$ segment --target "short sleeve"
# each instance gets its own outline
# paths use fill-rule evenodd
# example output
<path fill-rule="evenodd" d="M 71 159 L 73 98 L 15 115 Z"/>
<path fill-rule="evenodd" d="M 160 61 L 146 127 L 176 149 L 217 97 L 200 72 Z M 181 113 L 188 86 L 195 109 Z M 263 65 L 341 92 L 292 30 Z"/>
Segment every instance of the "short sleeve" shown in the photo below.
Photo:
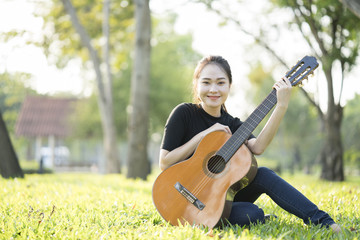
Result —
<path fill-rule="evenodd" d="M 164 149 L 168 151 L 171 151 L 182 145 L 184 140 L 187 122 L 188 120 L 186 114 L 186 105 L 182 104 L 174 108 L 169 117 L 165 125 L 163 139 L 161 145 L 161 149 Z"/>

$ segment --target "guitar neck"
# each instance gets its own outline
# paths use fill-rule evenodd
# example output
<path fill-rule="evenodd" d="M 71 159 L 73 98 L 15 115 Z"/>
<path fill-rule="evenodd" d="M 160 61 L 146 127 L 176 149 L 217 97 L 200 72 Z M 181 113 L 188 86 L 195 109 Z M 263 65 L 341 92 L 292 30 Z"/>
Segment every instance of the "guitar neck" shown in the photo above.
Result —
<path fill-rule="evenodd" d="M 246 120 L 223 146 L 217 153 L 217 155 L 220 155 L 227 163 L 235 153 L 240 147 L 248 138 L 254 130 L 271 110 L 275 106 L 277 102 L 276 90 L 274 88 L 271 92 L 263 101 L 252 113 Z"/>

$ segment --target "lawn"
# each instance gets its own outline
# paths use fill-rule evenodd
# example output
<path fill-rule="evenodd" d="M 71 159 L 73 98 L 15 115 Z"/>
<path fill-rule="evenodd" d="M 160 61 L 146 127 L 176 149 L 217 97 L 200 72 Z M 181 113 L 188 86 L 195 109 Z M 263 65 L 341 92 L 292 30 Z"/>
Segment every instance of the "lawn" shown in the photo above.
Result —
<path fill-rule="evenodd" d="M 359 232 L 351 231 L 359 229 L 360 203 L 360 178 L 354 178 L 342 183 L 335 183 L 319 181 L 317 177 L 311 177 L 302 175 L 290 176 L 282 176 L 312 200 L 322 209 L 330 213 L 337 222 L 346 229 L 340 235 L 334 235 L 330 230 L 312 226 L 305 226 L 302 221 L 284 211 L 274 204 L 270 198 L 263 196 L 256 202 L 267 213 L 277 214 L 278 218 L 263 224 L 242 228 L 235 226 L 209 231 L 208 229 L 189 226 L 175 227 L 171 226 L 164 221 L 157 212 L 152 202 L 151 190 L 156 174 L 151 175 L 148 181 L 126 179 L 123 175 L 70 174 L 63 174 L 28 175 L 23 179 L 7 180 L 0 178 L 0 239 L 221 239 L 345 239 L 358 239 Z"/>

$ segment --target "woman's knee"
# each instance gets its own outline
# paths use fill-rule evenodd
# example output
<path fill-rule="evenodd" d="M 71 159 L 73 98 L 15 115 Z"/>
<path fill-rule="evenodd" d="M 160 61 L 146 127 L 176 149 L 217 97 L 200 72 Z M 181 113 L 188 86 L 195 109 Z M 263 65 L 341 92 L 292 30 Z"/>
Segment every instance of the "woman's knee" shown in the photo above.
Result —
<path fill-rule="evenodd" d="M 272 170 L 266 167 L 259 167 L 256 175 L 256 178 L 267 179 L 269 179 L 269 177 L 277 177 L 278 175 Z"/>
<path fill-rule="evenodd" d="M 266 167 L 259 167 L 257 173 L 258 174 L 274 174 L 276 173 L 272 170 Z"/>
<path fill-rule="evenodd" d="M 255 224 L 259 222 L 263 222 L 264 220 L 264 211 L 256 205 L 248 202 L 234 202 L 233 205 L 229 219 L 228 219 L 230 223 L 234 225 L 236 224 L 242 226 L 251 224 Z"/>

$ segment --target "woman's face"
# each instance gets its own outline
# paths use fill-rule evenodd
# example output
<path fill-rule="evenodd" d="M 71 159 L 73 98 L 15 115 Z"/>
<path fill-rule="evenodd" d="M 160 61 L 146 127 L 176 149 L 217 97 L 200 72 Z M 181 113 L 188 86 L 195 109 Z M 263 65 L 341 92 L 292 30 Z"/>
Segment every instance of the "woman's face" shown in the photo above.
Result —
<path fill-rule="evenodd" d="M 230 83 L 226 73 L 222 68 L 215 64 L 210 63 L 203 68 L 197 81 L 197 94 L 205 111 L 214 116 L 220 116 L 221 105 L 224 104 L 228 96 L 230 89 Z"/>

